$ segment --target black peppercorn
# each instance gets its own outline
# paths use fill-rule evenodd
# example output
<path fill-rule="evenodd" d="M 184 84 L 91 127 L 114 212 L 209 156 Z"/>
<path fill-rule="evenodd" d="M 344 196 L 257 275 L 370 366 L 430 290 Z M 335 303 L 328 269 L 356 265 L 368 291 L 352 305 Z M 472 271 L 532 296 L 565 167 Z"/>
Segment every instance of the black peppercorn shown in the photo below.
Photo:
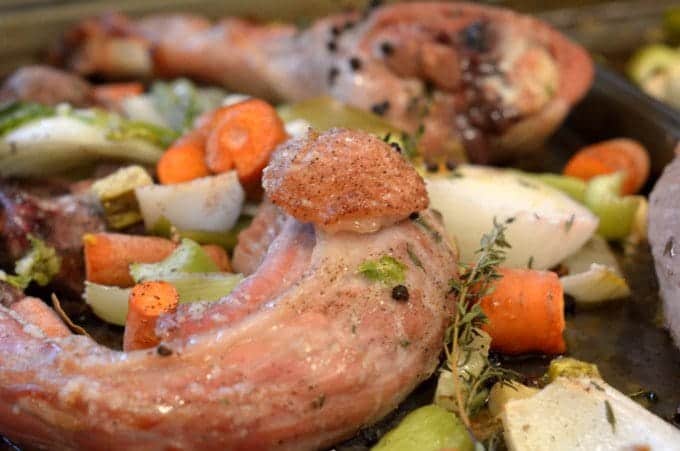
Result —
<path fill-rule="evenodd" d="M 351 59 L 350 57 L 349 63 L 352 70 L 356 71 L 360 69 L 362 65 L 362 63 L 360 59 L 356 57 L 352 57 Z"/>
<path fill-rule="evenodd" d="M 335 81 L 337 77 L 339 74 L 339 69 L 336 67 L 331 67 L 328 73 L 328 83 L 332 85 Z"/>
<path fill-rule="evenodd" d="M 389 109 L 390 105 L 389 101 L 385 101 L 380 103 L 375 104 L 371 107 L 371 111 L 375 114 L 380 115 L 384 115 L 387 111 Z"/>
<path fill-rule="evenodd" d="M 334 41 L 329 41 L 326 46 L 327 46 L 328 51 L 333 52 L 335 52 L 337 49 L 337 43 Z"/>
<path fill-rule="evenodd" d="M 456 162 L 452 160 L 447 160 L 446 162 L 446 166 L 447 170 L 451 171 L 455 169 L 458 166 Z"/>
<path fill-rule="evenodd" d="M 394 53 L 394 48 L 393 44 L 387 41 L 385 41 L 380 44 L 380 49 L 383 55 L 388 56 Z"/>
<path fill-rule="evenodd" d="M 413 212 L 409 215 L 409 219 L 414 220 L 418 219 L 419 217 L 419 213 L 417 212 Z"/>
<path fill-rule="evenodd" d="M 393 287 L 391 295 L 394 300 L 404 302 L 409 300 L 409 294 L 408 290 L 406 286 L 400 284 Z"/>
<path fill-rule="evenodd" d="M 156 350 L 158 355 L 164 357 L 166 357 L 172 355 L 173 351 L 167 346 L 163 344 L 158 345 L 158 346 Z"/>
<path fill-rule="evenodd" d="M 438 171 L 439 170 L 439 166 L 438 163 L 430 161 L 429 161 L 425 163 L 425 168 L 427 172 L 433 173 Z"/>
<path fill-rule="evenodd" d="M 396 142 L 391 142 L 390 145 L 393 149 L 399 153 L 403 152 L 402 151 L 402 149 L 400 145 Z"/>

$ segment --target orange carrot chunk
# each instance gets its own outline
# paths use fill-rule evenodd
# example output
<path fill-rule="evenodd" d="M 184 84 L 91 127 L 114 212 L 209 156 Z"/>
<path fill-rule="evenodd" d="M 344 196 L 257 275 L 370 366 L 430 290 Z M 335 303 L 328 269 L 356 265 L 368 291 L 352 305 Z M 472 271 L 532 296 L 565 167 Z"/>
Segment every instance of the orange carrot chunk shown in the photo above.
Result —
<path fill-rule="evenodd" d="M 93 86 L 93 99 L 99 104 L 106 107 L 113 108 L 117 106 L 121 101 L 127 97 L 137 96 L 144 92 L 144 86 L 138 82 L 130 82 L 126 83 L 111 83 Z"/>
<path fill-rule="evenodd" d="M 203 245 L 202 247 L 206 254 L 211 258 L 221 271 L 226 272 L 230 272 L 231 270 L 230 260 L 228 255 L 226 251 L 222 246 L 211 244 L 207 245 Z"/>
<path fill-rule="evenodd" d="M 564 174 L 587 180 L 597 176 L 623 171 L 626 175 L 622 188 L 621 194 L 633 194 L 639 191 L 648 178 L 650 169 L 650 156 L 644 147 L 635 140 L 620 138 L 602 142 L 582 148 L 570 159 L 564 170 Z"/>
<path fill-rule="evenodd" d="M 163 154 L 157 164 L 157 175 L 161 184 L 171 184 L 184 182 L 207 176 L 211 174 L 205 162 L 205 138 L 201 133 L 195 132 L 190 132 L 179 139 Z"/>
<path fill-rule="evenodd" d="M 492 292 L 480 300 L 481 306 L 489 321 L 483 328 L 492 337 L 491 348 L 506 354 L 519 354 L 531 352 L 539 352 L 547 354 L 559 354 L 565 352 L 566 346 L 563 336 L 565 326 L 563 289 L 557 275 L 553 272 L 524 269 L 513 269 L 503 268 L 499 270 L 502 277 L 494 283 Z"/>
<path fill-rule="evenodd" d="M 128 270 L 131 263 L 154 263 L 162 261 L 170 255 L 175 248 L 177 244 L 167 239 L 157 237 L 106 233 L 88 234 L 83 237 L 86 280 L 99 284 L 126 287 L 132 286 L 134 282 Z M 228 257 L 224 249 L 208 244 L 204 249 L 220 269 L 226 272 L 230 267 Z"/>
<path fill-rule="evenodd" d="M 259 187 L 262 171 L 267 164 L 274 149 L 287 138 L 283 123 L 272 106 L 260 99 L 250 99 L 239 103 L 219 109 L 215 113 L 212 123 L 212 128 L 208 136 L 206 150 L 206 162 L 211 171 L 218 173 L 224 172 L 235 168 L 246 191 Z"/>
<path fill-rule="evenodd" d="M 156 322 L 161 315 L 175 311 L 179 302 L 179 294 L 172 284 L 162 281 L 150 281 L 135 285 L 131 292 L 128 303 L 128 311 L 124 334 L 123 347 L 125 351 L 149 348 L 158 345 L 160 341 L 155 332 Z"/>

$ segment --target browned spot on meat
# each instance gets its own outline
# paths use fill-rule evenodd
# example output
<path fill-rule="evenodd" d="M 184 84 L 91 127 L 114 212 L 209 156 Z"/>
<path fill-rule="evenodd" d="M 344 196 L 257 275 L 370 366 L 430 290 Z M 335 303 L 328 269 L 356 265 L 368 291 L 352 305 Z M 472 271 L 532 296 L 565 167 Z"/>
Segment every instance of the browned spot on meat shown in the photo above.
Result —
<path fill-rule="evenodd" d="M 373 232 L 384 226 L 405 219 L 413 212 L 425 209 L 428 203 L 424 182 L 411 165 L 382 140 L 363 132 L 340 129 L 333 129 L 322 134 L 311 132 L 304 138 L 289 141 L 274 154 L 270 164 L 265 170 L 263 180 L 265 191 L 274 204 L 301 221 L 314 223 L 326 231 L 350 230 L 360 232 Z"/>

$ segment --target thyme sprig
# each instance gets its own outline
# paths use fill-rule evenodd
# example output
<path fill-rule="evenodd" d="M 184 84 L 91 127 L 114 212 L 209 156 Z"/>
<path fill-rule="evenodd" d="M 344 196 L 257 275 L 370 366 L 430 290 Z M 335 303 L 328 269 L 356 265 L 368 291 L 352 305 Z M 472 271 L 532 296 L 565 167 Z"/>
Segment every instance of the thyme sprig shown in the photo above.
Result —
<path fill-rule="evenodd" d="M 494 219 L 493 229 L 482 237 L 480 247 L 476 252 L 476 261 L 471 265 L 460 265 L 459 277 L 450 281 L 451 290 L 457 297 L 453 320 L 446 332 L 445 340 L 446 366 L 454 373 L 453 382 L 455 401 L 458 413 L 467 428 L 471 428 L 470 418 L 485 402 L 488 386 L 492 381 L 509 379 L 510 372 L 490 363 L 486 354 L 480 352 L 477 338 L 483 334 L 480 327 L 488 321 L 477 300 L 482 297 L 491 293 L 494 281 L 500 278 L 498 268 L 505 259 L 507 250 L 510 246 L 505 235 L 507 226 L 514 221 L 514 217 L 501 222 Z M 475 354 L 482 354 L 484 368 L 477 374 L 458 370 Z"/>

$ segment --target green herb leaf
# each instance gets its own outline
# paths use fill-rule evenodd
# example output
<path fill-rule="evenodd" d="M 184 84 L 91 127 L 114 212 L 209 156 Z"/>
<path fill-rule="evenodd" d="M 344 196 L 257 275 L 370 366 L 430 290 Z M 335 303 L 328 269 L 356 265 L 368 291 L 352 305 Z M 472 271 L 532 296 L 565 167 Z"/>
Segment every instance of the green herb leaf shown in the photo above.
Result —
<path fill-rule="evenodd" d="M 386 285 L 391 285 L 403 283 L 405 279 L 405 271 L 408 266 L 391 256 L 386 255 L 377 260 L 366 260 L 358 267 L 358 272 L 370 280 L 380 282 Z"/>
<path fill-rule="evenodd" d="M 46 286 L 59 271 L 61 266 L 61 259 L 57 254 L 54 248 L 46 245 L 45 242 L 29 234 L 28 238 L 32 248 L 20 259 L 15 264 L 15 271 L 16 275 L 0 274 L 0 280 L 4 280 L 18 288 L 23 290 L 33 281 L 42 286 Z"/>
<path fill-rule="evenodd" d="M 614 415 L 612 407 L 608 400 L 604 400 L 606 416 L 608 422 L 611 426 L 612 428 L 612 432 L 616 432 L 616 419 Z"/>

